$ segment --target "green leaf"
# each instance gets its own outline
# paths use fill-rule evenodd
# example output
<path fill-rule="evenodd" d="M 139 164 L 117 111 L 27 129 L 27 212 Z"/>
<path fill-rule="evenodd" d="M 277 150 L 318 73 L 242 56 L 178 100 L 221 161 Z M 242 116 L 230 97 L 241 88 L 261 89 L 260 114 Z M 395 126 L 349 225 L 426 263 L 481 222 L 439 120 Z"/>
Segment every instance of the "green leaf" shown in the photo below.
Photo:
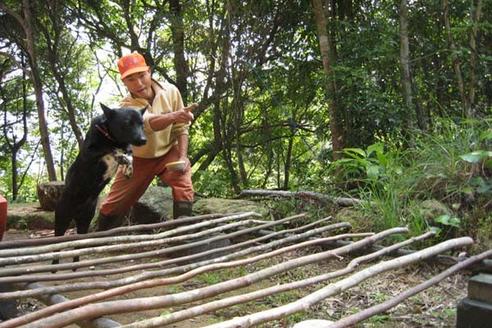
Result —
<path fill-rule="evenodd" d="M 430 231 L 434 233 L 436 237 L 440 235 L 442 231 L 442 229 L 438 227 L 434 226 L 430 226 L 429 229 Z"/>
<path fill-rule="evenodd" d="M 492 151 L 478 150 L 479 151 L 474 151 L 470 153 L 462 155 L 459 157 L 461 158 L 467 162 L 472 163 L 477 163 L 484 159 L 489 158 L 487 157 L 492 157 Z"/>
<path fill-rule="evenodd" d="M 435 222 L 440 223 L 447 226 L 452 226 L 458 228 L 460 227 L 461 220 L 460 219 L 456 217 L 451 217 L 450 215 L 444 214 L 446 215 L 442 215 L 434 219 Z"/>
<path fill-rule="evenodd" d="M 366 173 L 369 179 L 375 179 L 379 177 L 380 167 L 381 166 L 375 165 L 368 165 L 366 169 Z"/>
<path fill-rule="evenodd" d="M 384 144 L 380 143 L 376 143 L 367 147 L 367 154 L 369 155 L 373 153 L 374 151 L 377 154 L 383 153 L 384 148 Z"/>
<path fill-rule="evenodd" d="M 366 154 L 366 153 L 363 149 L 357 148 L 348 148 L 344 149 L 344 151 L 345 153 L 351 156 L 358 155 L 363 158 L 367 157 Z"/>
<path fill-rule="evenodd" d="M 480 135 L 480 139 L 484 141 L 487 140 L 492 140 L 492 129 L 487 129 L 489 130 L 483 131 Z"/>

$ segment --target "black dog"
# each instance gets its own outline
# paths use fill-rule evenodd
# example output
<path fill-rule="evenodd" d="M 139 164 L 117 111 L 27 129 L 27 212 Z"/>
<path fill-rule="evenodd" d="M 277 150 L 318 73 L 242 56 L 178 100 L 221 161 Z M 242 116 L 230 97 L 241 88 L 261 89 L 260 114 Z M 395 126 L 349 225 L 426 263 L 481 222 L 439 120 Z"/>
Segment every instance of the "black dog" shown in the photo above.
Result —
<path fill-rule="evenodd" d="M 128 178 L 132 173 L 131 145 L 140 146 L 146 144 L 146 139 L 143 129 L 143 115 L 146 109 L 135 110 L 126 108 L 113 109 L 101 104 L 104 114 L 94 118 L 87 133 L 82 147 L 74 162 L 67 171 L 64 190 L 56 206 L 55 213 L 55 237 L 64 235 L 71 221 L 75 220 L 78 235 L 87 233 L 97 205 L 98 196 L 114 175 L 119 164 L 124 166 L 124 173 Z M 78 261 L 78 257 L 74 257 L 74 261 Z M 59 260 L 53 260 L 54 265 Z"/>

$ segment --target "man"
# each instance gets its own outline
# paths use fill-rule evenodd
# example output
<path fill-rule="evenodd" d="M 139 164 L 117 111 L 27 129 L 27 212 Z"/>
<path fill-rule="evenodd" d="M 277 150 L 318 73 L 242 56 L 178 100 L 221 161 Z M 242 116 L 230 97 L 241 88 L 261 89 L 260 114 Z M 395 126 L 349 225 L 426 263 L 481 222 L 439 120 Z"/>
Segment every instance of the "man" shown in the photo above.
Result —
<path fill-rule="evenodd" d="M 152 79 L 150 68 L 141 54 L 134 52 L 119 58 L 118 67 L 123 82 L 129 93 L 121 102 L 122 107 L 142 108 L 148 106 L 144 116 L 144 130 L 148 142 L 143 146 L 133 147 L 133 176 L 128 179 L 119 168 L 107 197 L 101 205 L 98 221 L 98 230 L 106 230 L 121 225 L 122 218 L 146 190 L 156 175 L 171 188 L 173 197 L 173 218 L 191 215 L 194 195 L 191 177 L 191 165 L 187 157 L 188 143 L 188 128 L 194 117 L 191 111 L 196 108 L 196 104 L 184 108 L 179 90 L 170 83 L 160 83 Z"/>

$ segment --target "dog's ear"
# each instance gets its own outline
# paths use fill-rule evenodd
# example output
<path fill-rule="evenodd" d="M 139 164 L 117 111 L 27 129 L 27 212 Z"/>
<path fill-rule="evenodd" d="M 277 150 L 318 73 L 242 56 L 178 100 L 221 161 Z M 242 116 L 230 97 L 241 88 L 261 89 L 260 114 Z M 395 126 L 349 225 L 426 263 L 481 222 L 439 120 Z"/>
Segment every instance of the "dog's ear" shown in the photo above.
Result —
<path fill-rule="evenodd" d="M 104 115 L 106 118 L 110 118 L 111 115 L 113 110 L 105 105 L 101 103 L 101 105 L 100 103 L 102 110 L 103 108 Z"/>
<path fill-rule="evenodd" d="M 148 104 L 147 106 L 146 106 L 143 108 L 138 111 L 141 113 L 142 117 L 143 116 L 149 106 Z"/>

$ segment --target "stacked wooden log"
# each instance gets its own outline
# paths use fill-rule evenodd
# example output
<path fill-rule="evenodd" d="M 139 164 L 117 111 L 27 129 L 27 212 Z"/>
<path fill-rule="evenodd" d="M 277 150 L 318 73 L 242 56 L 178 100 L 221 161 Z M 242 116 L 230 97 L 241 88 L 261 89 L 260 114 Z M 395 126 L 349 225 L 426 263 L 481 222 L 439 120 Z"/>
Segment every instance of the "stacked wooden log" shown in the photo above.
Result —
<path fill-rule="evenodd" d="M 444 253 L 471 245 L 474 241 L 468 237 L 453 239 L 401 256 L 370 265 L 382 257 L 431 237 L 432 232 L 387 245 L 392 236 L 407 234 L 408 228 L 398 227 L 375 233 L 349 233 L 350 226 L 347 222 L 330 223 L 331 217 L 316 220 L 300 214 L 273 221 L 263 219 L 254 212 L 242 213 L 204 215 L 155 224 L 126 227 L 80 236 L 75 235 L 4 242 L 0 244 L 0 283 L 14 285 L 18 290 L 0 293 L 0 300 L 47 296 L 77 291 L 77 298 L 57 303 L 13 319 L 0 323 L 0 328 L 13 327 L 61 327 L 106 316 L 113 316 L 117 320 L 117 314 L 168 308 L 168 312 L 127 323 L 123 327 L 160 327 L 280 293 L 323 284 L 324 286 L 290 303 L 215 324 L 209 327 L 248 327 L 283 318 L 314 306 L 327 298 L 347 290 L 374 276 L 421 261 Z M 387 309 L 462 269 L 492 255 L 491 251 L 470 258 L 451 267 L 432 279 L 412 288 L 395 298 L 336 322 L 326 323 L 330 327 L 347 327 Z M 171 294 L 136 297 L 133 293 L 146 289 L 155 290 L 163 286 L 184 285 L 193 278 L 209 273 L 232 268 L 255 267 L 259 262 L 284 256 L 282 262 L 274 261 L 271 266 L 262 266 L 230 279 L 187 290 L 183 287 Z M 234 295 L 228 293 L 247 286 L 252 286 L 295 269 L 338 259 L 349 256 L 352 260 L 343 268 Z M 200 252 L 178 257 L 173 256 L 184 249 L 211 244 L 222 238 L 231 242 L 223 247 L 206 249 L 200 248 Z M 384 240 L 387 244 L 374 251 L 370 247 Z M 345 241 L 342 246 L 328 249 L 336 241 Z M 75 255 L 82 259 L 75 263 L 70 262 Z M 58 258 L 62 263 L 55 265 L 49 263 Z"/>

